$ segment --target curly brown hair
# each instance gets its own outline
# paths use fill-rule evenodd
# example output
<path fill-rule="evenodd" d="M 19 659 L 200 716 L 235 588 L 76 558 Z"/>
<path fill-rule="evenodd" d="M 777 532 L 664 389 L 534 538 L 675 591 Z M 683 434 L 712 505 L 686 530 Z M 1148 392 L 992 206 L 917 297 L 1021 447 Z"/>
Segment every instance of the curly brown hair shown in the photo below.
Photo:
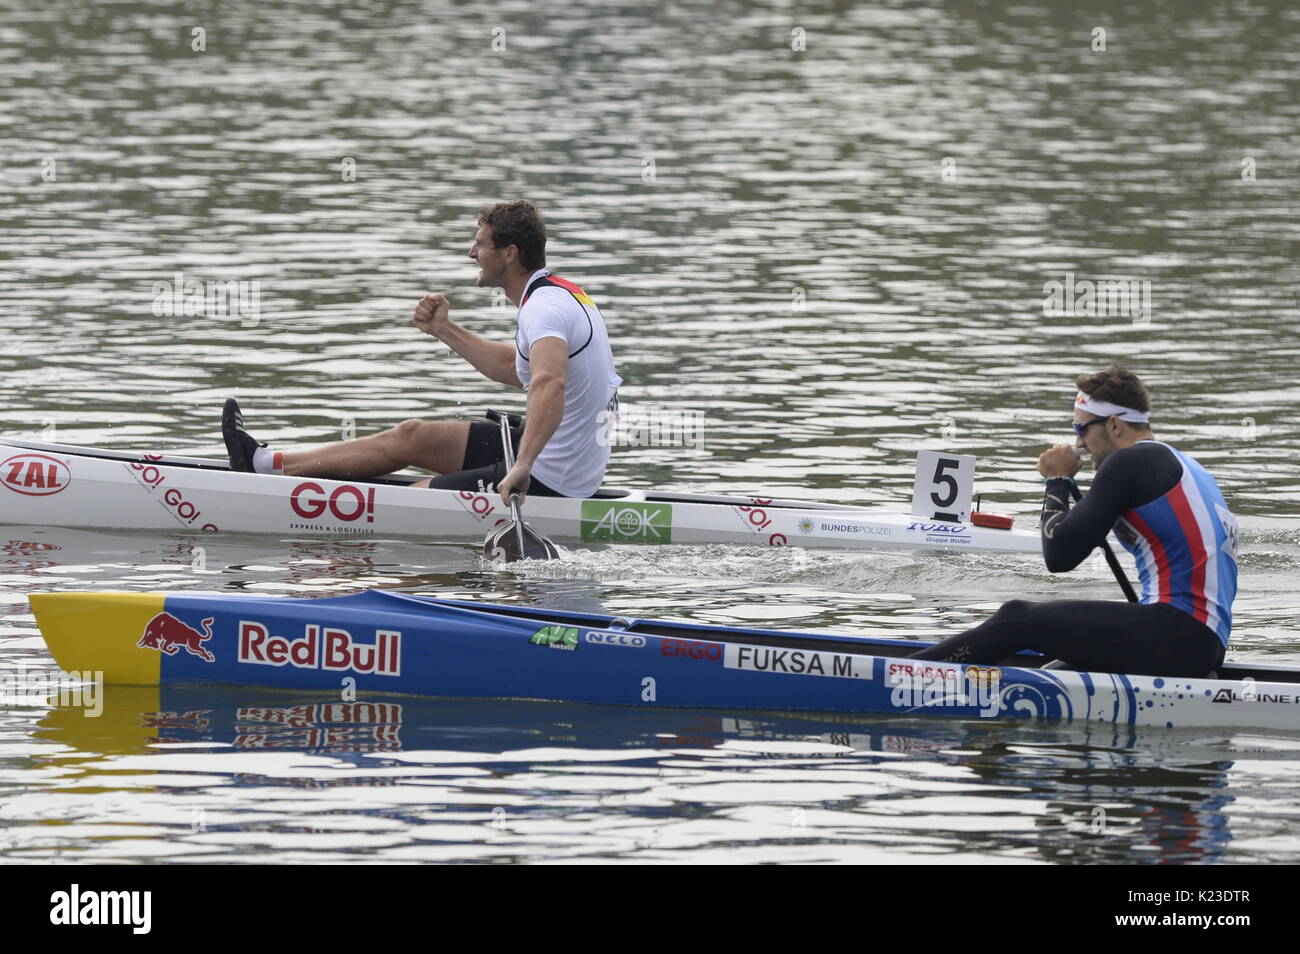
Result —
<path fill-rule="evenodd" d="M 1094 398 L 1149 413 L 1151 408 L 1149 393 L 1138 376 L 1122 365 L 1115 363 L 1105 370 L 1089 375 L 1083 374 L 1076 377 L 1076 384 L 1079 390 Z"/>
<path fill-rule="evenodd" d="M 482 206 L 477 224 L 490 226 L 494 246 L 500 250 L 514 244 L 517 248 L 520 264 L 527 269 L 535 270 L 546 266 L 545 248 L 547 239 L 545 224 L 541 213 L 533 203 L 527 199 Z"/>

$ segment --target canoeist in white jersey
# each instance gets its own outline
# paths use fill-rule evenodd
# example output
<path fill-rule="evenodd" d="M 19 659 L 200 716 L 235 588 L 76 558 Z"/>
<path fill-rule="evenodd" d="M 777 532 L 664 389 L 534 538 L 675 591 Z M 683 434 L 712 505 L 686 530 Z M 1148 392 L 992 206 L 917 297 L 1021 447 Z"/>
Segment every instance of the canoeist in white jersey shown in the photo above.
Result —
<path fill-rule="evenodd" d="M 578 286 L 546 270 L 546 231 L 541 214 L 530 201 L 515 201 L 483 207 L 469 255 L 479 266 L 478 287 L 501 287 L 518 307 L 516 336 L 512 343 L 490 341 L 450 321 L 448 300 L 442 293 L 426 295 L 415 308 L 413 322 L 421 331 L 441 340 L 487 378 L 527 391 L 526 429 L 512 432 L 516 462 L 507 474 L 499 427 L 483 422 L 409 420 L 375 435 L 293 453 L 272 451 L 245 432 L 241 411 L 233 399 L 227 400 L 221 425 L 233 470 L 342 479 L 367 479 L 415 465 L 441 475 L 416 485 L 461 490 L 497 490 L 507 501 L 510 494 L 588 497 L 600 487 L 610 456 L 602 412 L 616 410 L 619 384 L 604 319 L 592 299 Z"/>

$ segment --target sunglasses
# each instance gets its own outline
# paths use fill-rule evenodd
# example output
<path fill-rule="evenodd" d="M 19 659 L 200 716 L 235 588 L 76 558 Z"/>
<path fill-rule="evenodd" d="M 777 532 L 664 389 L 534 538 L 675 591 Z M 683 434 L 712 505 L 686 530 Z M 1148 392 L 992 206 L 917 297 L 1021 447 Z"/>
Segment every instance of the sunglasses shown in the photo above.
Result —
<path fill-rule="evenodd" d="M 1073 429 L 1077 436 L 1083 437 L 1087 431 L 1089 427 L 1095 424 L 1105 422 L 1109 418 L 1102 417 L 1098 417 L 1084 422 L 1073 422 Z"/>

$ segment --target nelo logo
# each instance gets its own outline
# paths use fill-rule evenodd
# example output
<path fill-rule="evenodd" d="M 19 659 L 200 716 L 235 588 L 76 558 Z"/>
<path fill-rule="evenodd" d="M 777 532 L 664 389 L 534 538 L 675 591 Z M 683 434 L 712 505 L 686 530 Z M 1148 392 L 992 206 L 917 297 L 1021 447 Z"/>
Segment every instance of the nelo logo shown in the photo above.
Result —
<path fill-rule="evenodd" d="M 346 483 L 337 487 L 327 496 L 321 484 L 313 481 L 305 481 L 296 486 L 290 496 L 291 507 L 299 516 L 309 519 L 320 517 L 328 510 L 335 519 L 345 522 L 356 521 L 364 515 L 367 522 L 373 522 L 375 505 L 375 487 L 364 489 Z"/>
<path fill-rule="evenodd" d="M 11 490 L 22 494 L 37 496 L 59 493 L 67 487 L 71 480 L 70 470 L 64 462 L 43 454 L 27 453 L 11 457 L 0 464 L 0 481 Z"/>
<path fill-rule="evenodd" d="M 587 643 L 605 645 L 638 648 L 643 648 L 646 644 L 646 637 L 638 635 L 625 633 L 614 633 L 588 632 L 584 636 Z"/>

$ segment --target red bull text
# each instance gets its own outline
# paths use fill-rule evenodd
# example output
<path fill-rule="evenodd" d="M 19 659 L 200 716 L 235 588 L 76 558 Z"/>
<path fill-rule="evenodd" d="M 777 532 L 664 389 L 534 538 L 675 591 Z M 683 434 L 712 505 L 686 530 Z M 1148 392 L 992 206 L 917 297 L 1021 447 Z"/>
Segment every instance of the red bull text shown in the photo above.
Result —
<path fill-rule="evenodd" d="M 351 634 L 344 629 L 307 624 L 302 637 L 292 640 L 285 637 L 271 635 L 266 625 L 258 622 L 241 620 L 239 624 L 238 662 L 279 667 L 287 665 L 297 668 L 392 676 L 400 676 L 400 654 L 401 632 L 382 630 L 376 631 L 374 643 L 370 645 L 355 643 Z"/>

